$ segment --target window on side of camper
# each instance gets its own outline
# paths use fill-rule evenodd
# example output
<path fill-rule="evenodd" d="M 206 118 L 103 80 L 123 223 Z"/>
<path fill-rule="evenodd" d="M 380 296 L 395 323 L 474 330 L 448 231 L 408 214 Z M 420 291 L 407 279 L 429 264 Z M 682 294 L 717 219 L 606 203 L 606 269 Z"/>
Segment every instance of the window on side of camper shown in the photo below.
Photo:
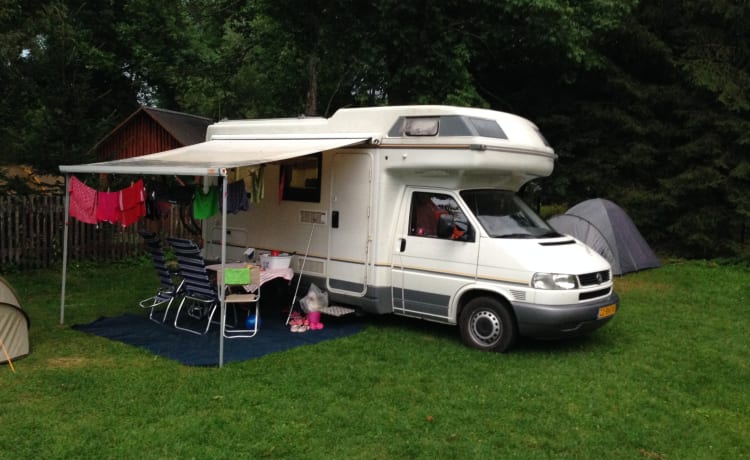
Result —
<path fill-rule="evenodd" d="M 320 202 L 321 196 L 321 183 L 322 153 L 314 154 L 289 160 L 282 162 L 280 166 L 280 187 L 281 199 L 288 201 Z"/>
<path fill-rule="evenodd" d="M 470 121 L 479 136 L 486 137 L 504 139 L 509 139 L 496 120 L 471 117 Z"/>
<path fill-rule="evenodd" d="M 503 139 L 509 139 L 497 120 L 459 115 L 444 115 L 442 116 L 400 117 L 389 131 L 388 136 L 393 137 L 412 137 L 439 136 L 443 137 L 476 136 Z"/>
<path fill-rule="evenodd" d="M 455 200 L 448 195 L 436 193 L 420 192 L 415 192 L 412 196 L 410 215 L 409 235 L 414 236 L 463 241 L 473 241 L 473 232 L 467 219 Z"/>

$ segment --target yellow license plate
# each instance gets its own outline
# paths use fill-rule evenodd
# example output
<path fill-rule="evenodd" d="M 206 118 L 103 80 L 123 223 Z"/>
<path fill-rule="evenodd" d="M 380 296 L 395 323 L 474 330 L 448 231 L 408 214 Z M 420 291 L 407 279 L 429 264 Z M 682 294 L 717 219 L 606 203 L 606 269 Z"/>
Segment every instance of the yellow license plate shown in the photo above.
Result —
<path fill-rule="evenodd" d="M 602 307 L 599 308 L 597 318 L 600 319 L 611 316 L 615 314 L 617 309 L 617 305 L 615 304 L 614 304 Z"/>

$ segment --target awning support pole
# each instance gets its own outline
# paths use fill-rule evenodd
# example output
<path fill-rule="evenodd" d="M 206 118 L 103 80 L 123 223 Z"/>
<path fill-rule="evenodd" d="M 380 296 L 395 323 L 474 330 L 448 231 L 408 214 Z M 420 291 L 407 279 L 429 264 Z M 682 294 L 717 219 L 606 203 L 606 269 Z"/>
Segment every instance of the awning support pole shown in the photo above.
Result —
<path fill-rule="evenodd" d="M 62 279 L 60 309 L 60 325 L 64 324 L 64 318 L 66 287 L 67 266 L 68 248 L 69 220 L 69 202 L 70 198 L 69 189 L 70 185 L 69 174 L 66 173 L 65 178 L 65 187 L 64 210 L 65 215 L 64 220 L 63 243 Z"/>
<path fill-rule="evenodd" d="M 221 218 L 222 222 L 221 247 L 221 272 L 219 277 L 221 281 L 219 288 L 219 297 L 221 308 L 221 312 L 219 338 L 219 368 L 223 367 L 224 353 L 224 333 L 226 322 L 225 280 L 224 272 L 226 261 L 226 242 L 227 208 L 228 182 L 225 169 L 223 176 L 220 176 L 223 182 L 222 191 L 222 203 L 221 210 L 222 214 Z"/>

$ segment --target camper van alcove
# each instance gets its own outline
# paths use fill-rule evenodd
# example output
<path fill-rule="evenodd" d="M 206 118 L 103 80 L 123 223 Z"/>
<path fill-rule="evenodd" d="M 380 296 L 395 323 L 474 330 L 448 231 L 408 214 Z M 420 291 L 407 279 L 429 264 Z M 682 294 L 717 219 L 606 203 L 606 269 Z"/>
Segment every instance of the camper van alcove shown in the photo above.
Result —
<path fill-rule="evenodd" d="M 249 211 L 214 217 L 204 222 L 205 257 L 244 261 L 246 248 L 255 248 L 258 255 L 273 250 L 293 254 L 291 268 L 302 277 L 301 292 L 312 282 L 328 292 L 330 304 L 350 307 L 365 313 L 403 315 L 457 326 L 466 345 L 484 350 L 506 351 L 518 337 L 559 338 L 588 333 L 607 323 L 617 312 L 619 300 L 613 289 L 610 263 L 573 237 L 558 234 L 515 195 L 520 187 L 531 180 L 551 175 L 556 155 L 534 124 L 522 117 L 491 110 L 446 106 L 395 106 L 341 109 L 330 117 L 222 121 L 209 126 L 203 143 L 141 157 L 89 165 L 61 166 L 62 172 L 108 172 L 126 174 L 204 175 L 209 184 L 220 176 L 236 177 L 237 168 L 252 168 L 248 176 L 259 177 L 264 191 L 253 195 Z"/>
<path fill-rule="evenodd" d="M 312 282 L 328 291 L 331 304 L 346 305 L 366 313 L 403 315 L 457 326 L 466 345 L 485 350 L 506 351 L 520 335 L 541 338 L 559 338 L 588 333 L 607 323 L 617 311 L 619 300 L 613 289 L 609 262 L 574 238 L 556 233 L 514 194 L 529 180 L 551 174 L 556 155 L 533 123 L 515 115 L 489 110 L 443 106 L 397 106 L 342 109 L 329 118 L 220 121 L 208 128 L 207 139 L 250 143 L 248 153 L 263 150 L 262 140 L 310 143 L 306 155 L 303 147 L 282 160 L 265 164 L 265 197 L 247 212 L 227 216 L 227 257 L 241 259 L 244 249 L 251 246 L 260 252 L 273 249 L 295 254 L 292 267 L 303 276 L 303 286 Z M 312 184 L 315 200 L 285 199 L 279 187 L 281 179 L 300 192 Z M 217 237 L 222 233 L 219 219 L 204 226 L 208 252 L 218 253 Z M 315 150 L 322 139 L 350 139 L 329 150 Z"/>

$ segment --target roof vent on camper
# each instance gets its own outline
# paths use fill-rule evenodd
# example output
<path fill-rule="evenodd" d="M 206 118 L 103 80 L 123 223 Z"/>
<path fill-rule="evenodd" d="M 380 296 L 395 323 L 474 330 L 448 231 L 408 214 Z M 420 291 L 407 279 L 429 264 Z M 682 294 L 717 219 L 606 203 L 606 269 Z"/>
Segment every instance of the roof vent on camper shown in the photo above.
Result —
<path fill-rule="evenodd" d="M 439 126 L 439 118 L 435 117 L 408 117 L 403 122 L 403 134 L 407 136 L 435 136 L 438 134 Z"/>

